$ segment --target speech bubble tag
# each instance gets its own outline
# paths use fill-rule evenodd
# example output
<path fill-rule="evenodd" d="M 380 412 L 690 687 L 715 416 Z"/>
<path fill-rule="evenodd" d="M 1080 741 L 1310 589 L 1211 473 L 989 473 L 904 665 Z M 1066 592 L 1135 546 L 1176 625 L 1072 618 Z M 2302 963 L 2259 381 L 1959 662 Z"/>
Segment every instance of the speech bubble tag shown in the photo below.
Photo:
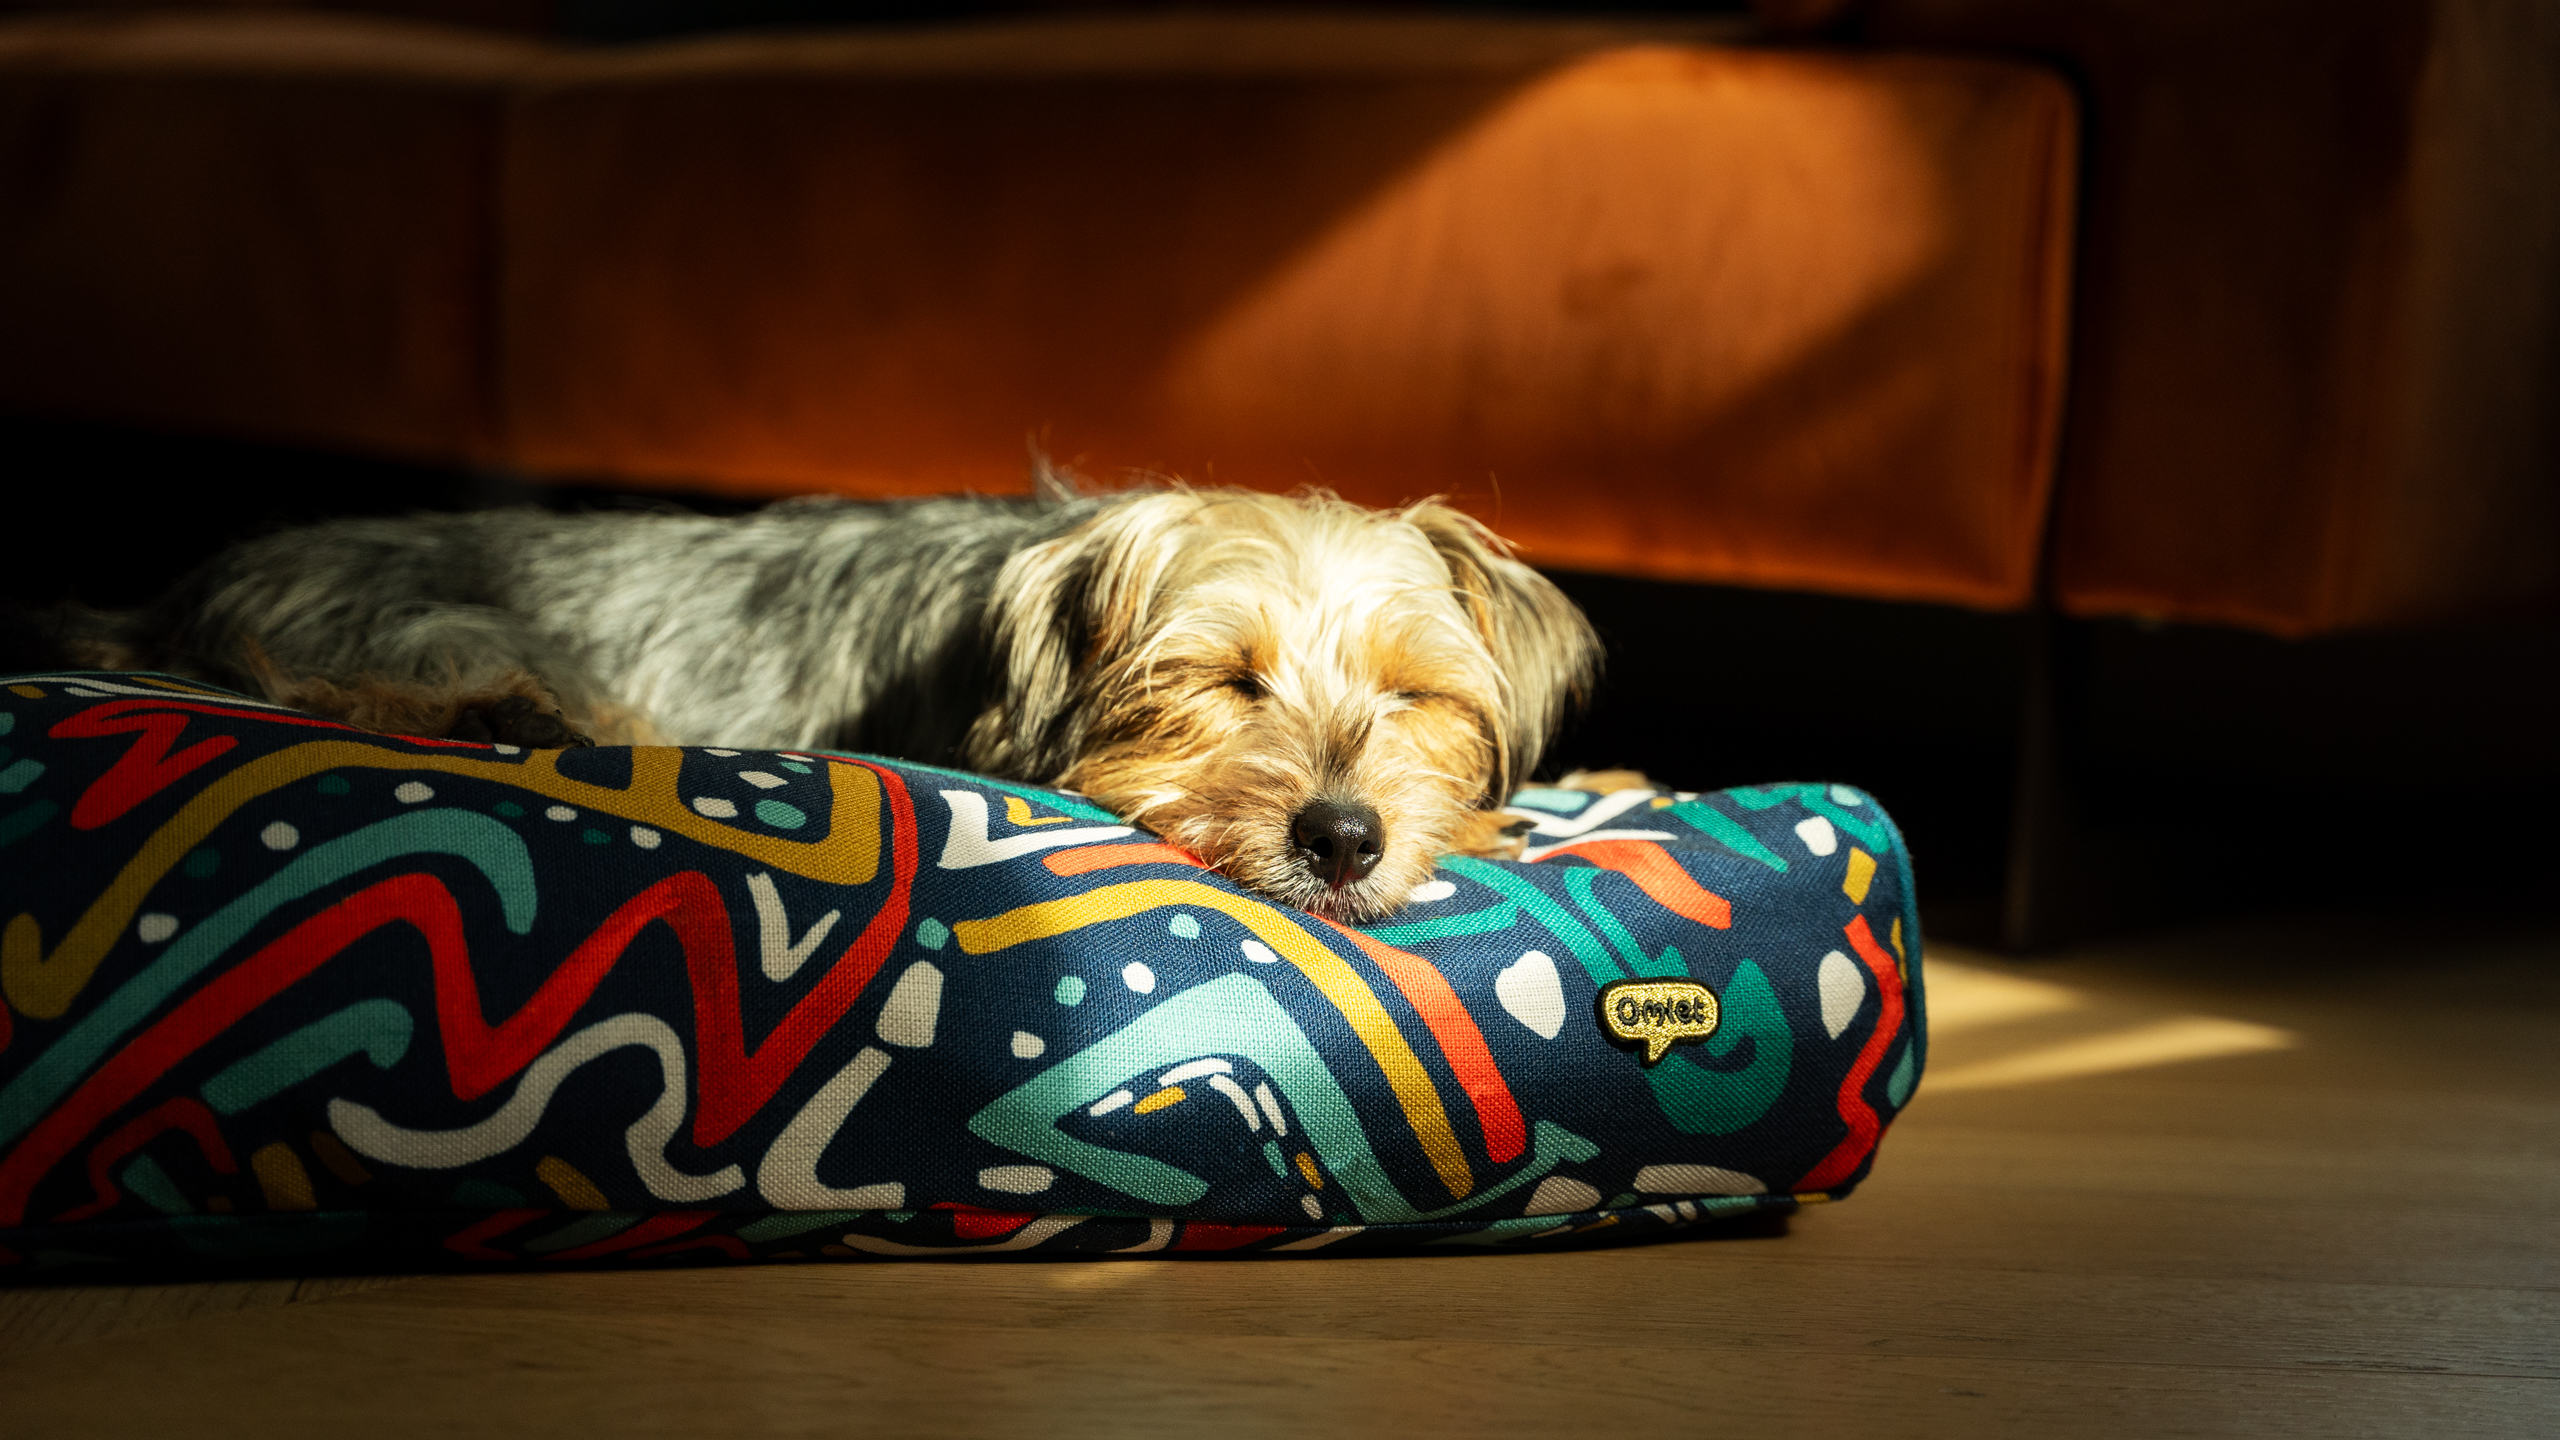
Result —
<path fill-rule="evenodd" d="M 1643 1046 L 1642 1063 L 1648 1067 L 1658 1062 L 1674 1044 L 1695 1044 L 1715 1032 L 1720 1019 L 1720 1005 L 1714 993 L 1701 983 L 1688 980 L 1622 980 L 1605 985 L 1598 994 L 1599 1022 L 1604 1033 L 1621 1046 Z"/>

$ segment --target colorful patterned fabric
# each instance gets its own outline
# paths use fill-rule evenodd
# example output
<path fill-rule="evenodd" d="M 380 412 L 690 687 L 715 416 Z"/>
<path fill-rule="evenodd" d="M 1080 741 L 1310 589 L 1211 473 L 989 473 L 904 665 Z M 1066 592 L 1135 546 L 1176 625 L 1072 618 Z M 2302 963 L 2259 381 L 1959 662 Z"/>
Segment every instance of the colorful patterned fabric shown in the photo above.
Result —
<path fill-rule="evenodd" d="M 1873 799 L 1840 785 L 1787 785 L 1707 795 L 1523 791 L 1514 806 L 1538 821 L 1525 864 L 1453 858 L 1392 922 L 1355 930 L 1268 904 L 1073 796 L 864 756 L 658 748 L 548 752 L 378 736 L 158 676 L 74 674 L 0 682 L 0 1277 L 102 1262 L 423 1265 L 1082 1252 L 1324 1252 L 1632 1237 L 1848 1193 L 1923 1065 L 1919 940 L 1904 844 Z"/>

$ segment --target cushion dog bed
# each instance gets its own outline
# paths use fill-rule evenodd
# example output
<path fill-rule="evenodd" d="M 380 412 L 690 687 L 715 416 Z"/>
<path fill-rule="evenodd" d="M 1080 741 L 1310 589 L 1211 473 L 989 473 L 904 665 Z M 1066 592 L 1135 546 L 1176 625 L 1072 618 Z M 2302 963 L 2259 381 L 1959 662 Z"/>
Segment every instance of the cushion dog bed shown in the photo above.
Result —
<path fill-rule="evenodd" d="M 1628 1238 L 1847 1194 L 1922 1068 L 1920 949 L 1905 845 L 1870 796 L 1820 783 L 1688 794 L 1522 791 L 1513 808 L 1538 820 L 1523 863 L 1453 858 L 1389 922 L 1353 929 L 1267 903 L 1071 795 L 859 755 L 658 748 L 549 751 L 379 736 L 156 675 L 56 674 L 0 680 L 0 1276 L 115 1262 L 382 1266 L 1055 1253 L 1324 1252 Z"/>

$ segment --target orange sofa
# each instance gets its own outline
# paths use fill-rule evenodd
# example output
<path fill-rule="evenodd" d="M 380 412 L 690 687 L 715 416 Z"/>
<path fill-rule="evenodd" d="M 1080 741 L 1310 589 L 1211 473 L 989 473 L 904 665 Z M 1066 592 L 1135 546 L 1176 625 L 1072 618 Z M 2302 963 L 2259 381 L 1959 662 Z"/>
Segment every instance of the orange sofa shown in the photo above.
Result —
<path fill-rule="evenodd" d="M 2559 580 L 2560 204 L 2541 178 L 2560 156 L 2560 23 L 2538 5 L 2409 0 L 2225 9 L 2048 0 L 1799 1 L 1767 9 L 1831 27 L 1803 46 L 1772 46 L 1744 24 L 1178 14 L 707 38 L 590 50 L 512 34 L 300 9 L 17 16 L 0 30 L 0 410 L 208 430 L 616 484 L 868 494 L 1019 487 L 1030 445 L 1100 473 L 1151 468 L 1272 488 L 1317 481 L 1369 501 L 1451 491 L 1554 567 L 1989 607 L 2185 618 L 2307 634 L 2529 601 Z"/>
<path fill-rule="evenodd" d="M 1556 567 L 1991 607 L 2207 620 L 2299 635 L 2534 601 L 2560 583 L 2560 200 L 2560 19 L 2530 0 L 2365 0 L 2228 7 L 2031 0 L 1766 0 L 1768 17 L 1812 32 L 1786 47 L 1735 18 L 1689 24 L 1201 14 L 720 37 L 608 48 L 324 10 L 23 13 L 0 25 L 0 410 L 200 430 L 635 486 L 885 493 L 1019 486 L 1031 444 L 1103 474 L 1140 467 L 1272 487 L 1320 481 L 1364 500 L 1453 492 Z M 384 7 L 524 20 L 541 6 L 384 1 Z"/>
<path fill-rule="evenodd" d="M 1551 566 L 2011 608 L 2032 596 L 2060 412 L 2075 143 L 2070 91 L 2043 68 L 1967 57 L 1804 53 L 1729 43 L 1731 28 L 1444 20 L 1173 17 L 725 38 L 590 51 L 344 14 L 25 17 L 0 29 L 0 332 L 0 409 L 195 427 L 643 486 L 883 494 L 1023 485 L 1029 445 L 1107 477 L 1129 467 L 1280 488 L 1318 481 L 1364 501 L 1453 492 Z"/>
<path fill-rule="evenodd" d="M 523 35 L 321 11 L 21 14 L 0 27 L 0 410 L 192 429 L 632 486 L 883 494 L 1021 485 L 1030 445 L 1104 475 L 1140 467 L 1277 488 L 1318 481 L 1367 501 L 1452 492 L 1557 567 L 2009 609 L 2208 620 L 2298 635 L 2534 601 L 2560 582 L 2560 191 L 2560 12 L 2521 0 L 2380 0 L 2248 7 L 2015 0 L 1768 0 L 1765 11 L 1818 33 L 1786 47 L 1747 25 L 1231 15 L 1072 18 L 576 47 Z"/>
<path fill-rule="evenodd" d="M 484 459 L 494 455 L 488 372 L 497 227 L 492 190 L 508 81 L 546 50 L 506 36 L 341 17 L 246 11 L 142 16 L 37 15 L 0 23 L 0 337 L 0 411 L 69 416 L 421 457 Z"/>
<path fill-rule="evenodd" d="M 2053 64 L 2072 76 L 2088 113 L 2083 222 L 2074 305 L 2074 372 L 2051 559 L 2057 597 L 2071 614 L 2165 616 L 2303 635 L 2546 603 L 2560 587 L 2560 184 L 2560 6 L 2539 0 L 1939 0 L 1773 0 L 1770 9 L 1836 16 L 1835 42 L 1882 48 L 1951 48 Z"/>

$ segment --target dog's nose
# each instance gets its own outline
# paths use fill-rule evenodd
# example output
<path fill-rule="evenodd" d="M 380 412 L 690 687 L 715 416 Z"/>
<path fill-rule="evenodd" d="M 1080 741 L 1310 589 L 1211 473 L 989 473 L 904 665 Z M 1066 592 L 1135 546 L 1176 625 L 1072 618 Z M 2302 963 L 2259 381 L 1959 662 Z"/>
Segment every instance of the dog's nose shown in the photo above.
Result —
<path fill-rule="evenodd" d="M 1364 878 L 1374 870 L 1383 854 L 1383 828 L 1375 810 L 1360 802 L 1319 799 L 1302 809 L 1292 820 L 1292 837 L 1302 859 L 1312 873 L 1336 890 Z"/>

